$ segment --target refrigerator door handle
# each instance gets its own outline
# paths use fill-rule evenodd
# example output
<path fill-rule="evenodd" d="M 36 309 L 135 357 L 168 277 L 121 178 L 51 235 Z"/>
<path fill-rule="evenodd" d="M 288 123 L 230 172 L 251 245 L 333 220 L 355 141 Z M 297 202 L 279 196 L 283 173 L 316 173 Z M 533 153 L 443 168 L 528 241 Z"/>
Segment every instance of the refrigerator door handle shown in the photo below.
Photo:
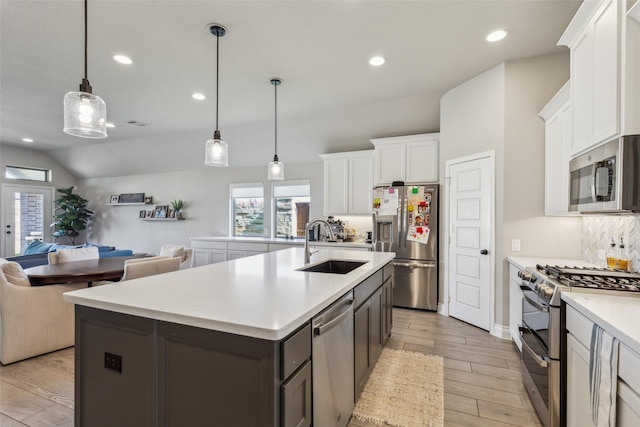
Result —
<path fill-rule="evenodd" d="M 420 263 L 402 262 L 393 262 L 393 266 L 395 267 L 399 267 L 420 268 L 436 268 L 437 264 L 433 263 L 433 264 Z"/>

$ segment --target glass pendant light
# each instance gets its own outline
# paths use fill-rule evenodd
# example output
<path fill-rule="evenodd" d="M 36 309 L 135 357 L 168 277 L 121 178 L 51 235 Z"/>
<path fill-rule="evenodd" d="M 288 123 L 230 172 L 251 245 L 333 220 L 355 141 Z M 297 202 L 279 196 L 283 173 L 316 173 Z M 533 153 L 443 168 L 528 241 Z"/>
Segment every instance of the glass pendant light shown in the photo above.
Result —
<path fill-rule="evenodd" d="M 270 84 L 274 85 L 275 101 L 275 150 L 273 161 L 269 163 L 268 168 L 268 180 L 284 180 L 284 165 L 279 161 L 277 153 L 277 87 L 282 84 L 282 80 L 278 78 L 274 78 L 270 80 Z"/>
<path fill-rule="evenodd" d="M 64 107 L 64 126 L 63 131 L 68 134 L 75 136 L 87 138 L 107 138 L 106 123 L 106 104 L 100 97 L 92 93 L 92 88 L 88 80 L 87 73 L 87 35 L 88 31 L 87 18 L 87 0 L 84 0 L 84 28 L 85 32 L 84 45 L 84 76 L 78 92 L 68 92 L 64 97 L 63 103 Z"/>
<path fill-rule="evenodd" d="M 216 127 L 213 138 L 206 141 L 205 148 L 205 165 L 209 166 L 222 167 L 228 166 L 228 146 L 226 142 L 221 139 L 220 132 L 218 129 L 218 108 L 219 68 L 219 39 L 226 34 L 226 29 L 218 24 L 211 24 L 207 26 L 212 35 L 216 37 L 217 42 L 216 43 Z"/>

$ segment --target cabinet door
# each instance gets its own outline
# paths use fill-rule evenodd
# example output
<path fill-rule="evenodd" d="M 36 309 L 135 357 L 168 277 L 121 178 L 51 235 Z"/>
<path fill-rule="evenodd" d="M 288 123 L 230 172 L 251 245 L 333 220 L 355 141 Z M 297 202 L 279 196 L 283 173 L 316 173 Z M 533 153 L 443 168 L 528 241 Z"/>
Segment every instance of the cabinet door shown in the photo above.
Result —
<path fill-rule="evenodd" d="M 522 345 L 519 332 L 519 326 L 522 320 L 522 292 L 517 281 L 510 277 L 509 300 L 509 329 L 512 341 L 516 344 L 519 350 L 522 351 Z M 517 269 L 516 267 L 510 266 L 510 270 Z"/>
<path fill-rule="evenodd" d="M 193 266 L 196 267 L 205 265 L 210 264 L 210 260 L 209 251 L 205 250 L 194 249 L 193 254 Z"/>
<path fill-rule="evenodd" d="M 571 146 L 571 156 L 576 154 L 590 145 L 592 130 L 593 75 L 593 67 L 591 63 L 593 59 L 593 35 L 587 31 L 580 39 L 575 46 L 571 48 L 571 83 L 572 87 L 571 91 L 573 116 L 572 124 L 573 128 L 573 138 Z"/>
<path fill-rule="evenodd" d="M 369 374 L 370 364 L 369 350 L 370 308 L 369 302 L 366 302 L 354 312 L 354 379 L 355 401 L 357 401 L 363 389 Z"/>
<path fill-rule="evenodd" d="M 307 361 L 300 370 L 299 370 L 281 386 L 281 427 L 306 427 L 311 425 L 312 418 L 312 386 L 311 388 L 312 375 L 311 362 Z"/>
<path fill-rule="evenodd" d="M 589 379 L 589 350 L 585 347 L 572 335 L 568 333 L 567 338 L 567 427 L 589 427 L 594 426 L 590 413 L 590 397 L 589 392 L 590 388 Z"/>
<path fill-rule="evenodd" d="M 560 107 L 560 109 L 545 122 L 545 215 L 569 215 L 568 207 L 569 203 L 569 153 L 571 145 L 571 105 L 568 101 Z"/>
<path fill-rule="evenodd" d="M 429 141 L 423 142 L 406 143 L 406 162 L 405 181 L 408 183 L 438 182 L 438 141 Z"/>
<path fill-rule="evenodd" d="M 225 250 L 213 250 L 209 252 L 209 263 L 211 264 L 221 262 L 223 262 L 227 260 L 227 251 Z"/>
<path fill-rule="evenodd" d="M 348 198 L 348 213 L 355 214 L 363 214 L 370 215 L 372 211 L 373 166 L 373 155 L 349 158 L 349 175 Z"/>
<path fill-rule="evenodd" d="M 341 214 L 348 212 L 348 187 L 349 177 L 348 173 L 349 167 L 349 162 L 347 158 L 337 158 L 335 159 L 328 159 L 324 161 L 325 203 L 325 213 L 330 214 L 334 213 Z"/>
<path fill-rule="evenodd" d="M 405 181 L 405 144 L 393 144 L 391 145 L 386 145 L 376 146 L 375 153 L 375 181 L 376 185 L 389 185 L 394 181 Z"/>
<path fill-rule="evenodd" d="M 592 64 L 593 82 L 593 98 L 592 102 L 593 112 L 593 131 L 592 142 L 596 143 L 604 141 L 619 132 L 619 98 L 620 53 L 618 39 L 618 31 L 620 27 L 618 15 L 618 9 L 622 3 L 616 0 L 608 0 L 593 22 L 593 60 Z"/>
<path fill-rule="evenodd" d="M 393 324 L 392 316 L 393 298 L 393 275 L 383 284 L 383 340 L 383 346 L 387 341 L 390 336 Z"/>
<path fill-rule="evenodd" d="M 382 288 L 379 288 L 372 296 L 370 300 L 370 320 L 369 343 L 370 348 L 369 352 L 370 362 L 370 367 L 374 366 L 383 347 L 383 307 Z"/>

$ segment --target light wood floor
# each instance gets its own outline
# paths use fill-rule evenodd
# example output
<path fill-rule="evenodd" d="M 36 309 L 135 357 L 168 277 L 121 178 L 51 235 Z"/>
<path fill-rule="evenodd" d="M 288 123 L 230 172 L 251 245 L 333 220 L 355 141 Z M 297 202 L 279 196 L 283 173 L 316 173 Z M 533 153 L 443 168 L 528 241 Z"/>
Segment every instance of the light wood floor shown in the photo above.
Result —
<path fill-rule="evenodd" d="M 445 426 L 541 426 L 522 385 L 519 355 L 510 342 L 493 337 L 484 331 L 454 319 L 441 316 L 436 313 L 395 308 L 394 313 L 394 326 L 388 347 L 437 355 L 444 357 L 445 395 Z M 73 426 L 73 386 L 74 354 L 71 348 L 13 364 L 0 367 L 0 427 L 26 426 Z M 349 427 L 369 426 L 352 420 Z"/>

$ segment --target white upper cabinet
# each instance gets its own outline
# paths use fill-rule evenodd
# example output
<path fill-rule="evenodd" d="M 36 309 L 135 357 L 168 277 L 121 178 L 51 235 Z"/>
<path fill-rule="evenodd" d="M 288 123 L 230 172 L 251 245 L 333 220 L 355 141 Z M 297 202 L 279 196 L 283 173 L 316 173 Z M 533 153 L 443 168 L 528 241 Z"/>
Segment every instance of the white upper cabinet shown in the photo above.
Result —
<path fill-rule="evenodd" d="M 569 212 L 569 153 L 571 149 L 572 137 L 572 107 L 570 97 L 570 82 L 567 82 L 538 115 L 545 121 L 545 214 L 549 216 L 554 215 L 574 215 L 578 212 Z"/>
<path fill-rule="evenodd" d="M 372 211 L 373 165 L 373 150 L 327 154 L 321 155 L 324 161 L 324 213 L 328 215 L 333 214 L 349 214 L 370 215 Z"/>
<path fill-rule="evenodd" d="M 569 47 L 571 64 L 570 79 L 571 85 L 570 89 L 572 112 L 572 139 L 569 155 L 573 157 L 587 150 L 623 134 L 635 134 L 640 132 L 640 54 L 640 23 L 626 16 L 626 2 L 617 0 L 584 1 L 558 43 Z"/>
<path fill-rule="evenodd" d="M 407 183 L 425 183 L 438 181 L 438 155 L 439 133 L 395 137 L 375 139 L 370 140 L 375 148 L 375 168 L 374 177 L 375 185 L 389 185 L 395 181 L 403 181 Z"/>

